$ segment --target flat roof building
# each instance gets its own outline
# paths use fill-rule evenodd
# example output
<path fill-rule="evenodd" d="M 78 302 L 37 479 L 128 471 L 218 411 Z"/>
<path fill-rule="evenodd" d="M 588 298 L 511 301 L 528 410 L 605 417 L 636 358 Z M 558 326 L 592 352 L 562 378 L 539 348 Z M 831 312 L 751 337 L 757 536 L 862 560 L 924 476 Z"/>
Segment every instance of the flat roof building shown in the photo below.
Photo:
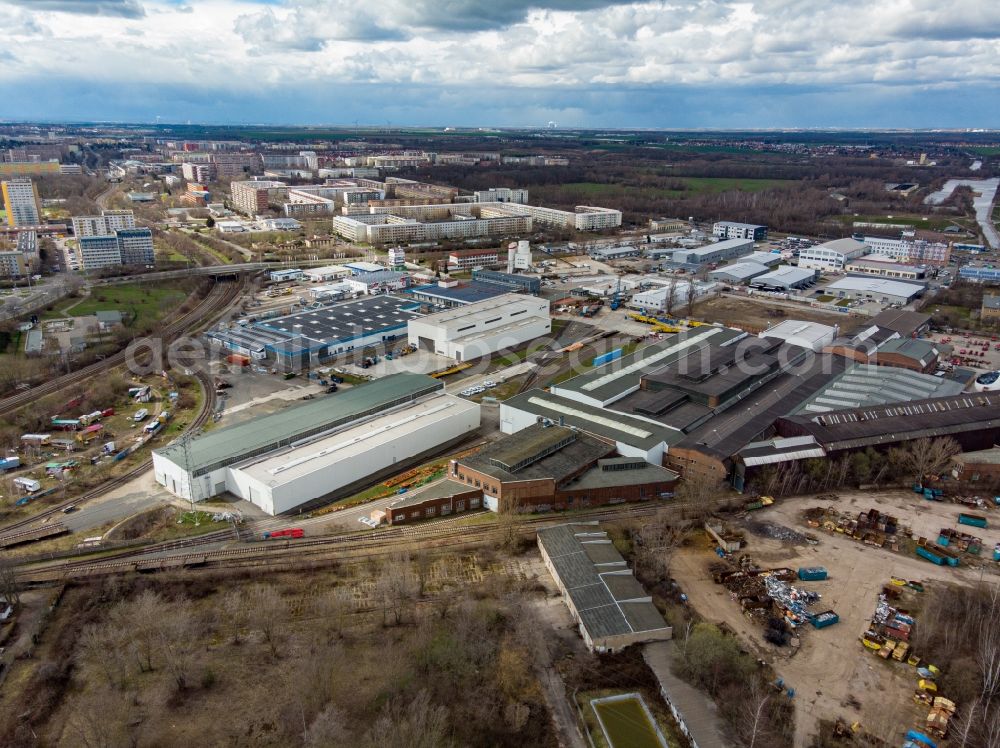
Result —
<path fill-rule="evenodd" d="M 923 278 L 926 274 L 926 269 L 910 265 L 899 264 L 885 259 L 874 259 L 875 255 L 871 258 L 866 257 L 853 260 L 847 263 L 845 269 L 850 274 L 877 276 L 891 279 L 912 280 Z"/>
<path fill-rule="evenodd" d="M 730 265 L 726 265 L 710 272 L 708 276 L 711 280 L 734 284 L 739 284 L 748 282 L 754 278 L 769 272 L 768 267 L 753 261 L 742 261 Z"/>
<path fill-rule="evenodd" d="M 462 307 L 505 295 L 510 291 L 500 286 L 474 280 L 469 283 L 460 283 L 452 285 L 436 284 L 418 286 L 409 288 L 409 294 L 414 300 L 441 308 Z"/>
<path fill-rule="evenodd" d="M 725 221 L 721 221 L 713 224 L 713 235 L 728 239 L 749 239 L 755 241 L 764 241 L 767 237 L 767 226 L 735 222 Z"/>
<path fill-rule="evenodd" d="M 551 332 L 551 320 L 548 300 L 520 294 L 507 294 L 495 298 L 412 319 L 408 322 L 407 333 L 409 343 L 419 349 L 431 351 L 460 361 L 466 361 L 488 356 L 499 351 L 517 347 Z"/>
<path fill-rule="evenodd" d="M 294 405 L 268 415 L 194 437 L 186 448 L 180 440 L 153 452 L 154 479 L 177 496 L 196 501 L 228 492 L 255 504 L 271 515 L 285 512 L 377 479 L 384 470 L 397 470 L 409 460 L 462 438 L 479 427 L 479 405 L 443 394 L 443 383 L 419 374 L 399 374 L 380 379 L 311 402 Z"/>
<path fill-rule="evenodd" d="M 791 320 L 786 320 L 760 333 L 760 337 L 780 339 L 790 344 L 817 352 L 821 351 L 834 340 L 838 332 L 838 328 L 817 323 Z"/>
<path fill-rule="evenodd" d="M 766 290 L 784 292 L 805 288 L 815 284 L 818 274 L 815 270 L 787 265 L 782 265 L 773 271 L 753 278 L 750 283 L 751 287 Z"/>
<path fill-rule="evenodd" d="M 746 239 L 735 238 L 721 241 L 693 249 L 680 249 L 674 251 L 672 261 L 679 264 L 699 265 L 724 261 L 741 257 L 753 251 L 753 239 Z"/>
<path fill-rule="evenodd" d="M 592 652 L 614 652 L 636 643 L 672 639 L 672 631 L 641 585 L 634 577 L 609 537 L 596 523 L 576 523 L 542 529 L 537 532 L 537 542 L 544 562 L 556 582 L 587 646 Z"/>
<path fill-rule="evenodd" d="M 849 298 L 875 301 L 884 304 L 895 304 L 904 305 L 923 294 L 925 287 L 921 285 L 873 277 L 848 277 L 829 284 L 826 288 L 828 294 L 841 298 Z"/>

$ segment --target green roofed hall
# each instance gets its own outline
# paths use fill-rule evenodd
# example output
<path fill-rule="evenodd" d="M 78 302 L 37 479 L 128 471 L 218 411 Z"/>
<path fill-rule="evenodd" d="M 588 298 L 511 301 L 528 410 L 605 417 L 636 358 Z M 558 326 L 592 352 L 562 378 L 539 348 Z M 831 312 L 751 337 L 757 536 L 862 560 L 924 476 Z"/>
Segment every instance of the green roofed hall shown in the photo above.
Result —
<path fill-rule="evenodd" d="M 339 393 L 289 407 L 272 414 L 203 434 L 192 439 L 187 450 L 190 462 L 187 467 L 194 477 L 228 465 L 267 453 L 391 407 L 404 404 L 444 388 L 443 382 L 422 374 L 400 373 L 344 390 Z M 181 465 L 186 463 L 184 447 L 179 440 L 164 448 L 154 450 L 154 455 Z"/>

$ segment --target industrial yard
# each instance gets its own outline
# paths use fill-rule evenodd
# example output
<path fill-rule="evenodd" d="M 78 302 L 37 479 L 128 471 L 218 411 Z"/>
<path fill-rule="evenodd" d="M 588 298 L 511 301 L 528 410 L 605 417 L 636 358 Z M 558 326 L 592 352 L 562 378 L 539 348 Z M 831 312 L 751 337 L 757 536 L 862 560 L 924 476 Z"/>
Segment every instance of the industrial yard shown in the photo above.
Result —
<path fill-rule="evenodd" d="M 812 528 L 804 520 L 804 512 L 814 506 L 832 507 L 840 512 L 855 513 L 872 508 L 906 518 L 915 533 L 936 537 L 940 527 L 955 524 L 960 506 L 923 500 L 909 491 L 840 492 L 835 501 L 819 501 L 813 497 L 798 497 L 779 500 L 770 508 L 754 512 L 732 526 L 742 529 L 747 543 L 743 551 L 764 567 L 794 569 L 822 566 L 829 572 L 827 580 L 792 584 L 821 594 L 816 610 L 832 609 L 840 617 L 837 624 L 818 629 L 803 624 L 797 638 L 798 646 L 775 646 L 764 641 L 765 628 L 742 613 L 739 605 L 723 587 L 713 581 L 710 569 L 719 560 L 706 541 L 676 551 L 672 563 L 673 571 L 698 614 L 729 626 L 796 691 L 796 745 L 805 744 L 807 736 L 815 732 L 821 719 L 857 721 L 870 733 L 892 740 L 902 725 L 908 724 L 922 714 L 911 698 L 918 679 L 912 666 L 887 667 L 858 641 L 868 627 L 880 591 L 893 577 L 927 583 L 964 583 L 978 579 L 979 570 L 966 566 L 956 569 L 936 566 L 911 553 L 898 553 Z M 989 536 L 991 540 L 1000 540 L 996 529 Z"/>

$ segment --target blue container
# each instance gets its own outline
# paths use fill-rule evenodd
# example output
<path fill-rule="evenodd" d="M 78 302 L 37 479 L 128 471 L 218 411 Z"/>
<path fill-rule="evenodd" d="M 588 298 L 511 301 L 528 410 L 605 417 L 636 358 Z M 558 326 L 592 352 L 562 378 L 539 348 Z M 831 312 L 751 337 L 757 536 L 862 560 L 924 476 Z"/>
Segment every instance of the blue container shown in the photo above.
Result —
<path fill-rule="evenodd" d="M 937 539 L 937 543 L 939 546 L 946 547 L 949 545 L 949 539 L 945 534 L 940 534 Z"/>
<path fill-rule="evenodd" d="M 798 579 L 805 581 L 818 581 L 827 579 L 828 574 L 826 569 L 823 567 L 803 567 L 798 569 Z"/>
<path fill-rule="evenodd" d="M 594 358 L 592 366 L 596 367 L 604 365 L 622 357 L 622 349 L 618 348 L 598 356 Z"/>

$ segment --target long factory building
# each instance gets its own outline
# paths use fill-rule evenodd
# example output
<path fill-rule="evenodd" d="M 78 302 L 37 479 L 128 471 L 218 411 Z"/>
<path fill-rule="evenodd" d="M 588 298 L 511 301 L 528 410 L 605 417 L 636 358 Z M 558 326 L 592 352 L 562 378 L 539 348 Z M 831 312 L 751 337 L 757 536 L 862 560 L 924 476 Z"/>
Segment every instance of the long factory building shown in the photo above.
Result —
<path fill-rule="evenodd" d="M 480 427 L 480 405 L 445 394 L 443 383 L 426 375 L 404 373 L 393 375 L 308 402 L 292 406 L 266 416 L 203 434 L 185 444 L 181 439 L 152 453 L 155 480 L 180 498 L 198 501 L 225 493 L 250 501 L 271 516 L 289 512 L 358 488 L 425 455 L 429 455 L 459 441 Z"/>

